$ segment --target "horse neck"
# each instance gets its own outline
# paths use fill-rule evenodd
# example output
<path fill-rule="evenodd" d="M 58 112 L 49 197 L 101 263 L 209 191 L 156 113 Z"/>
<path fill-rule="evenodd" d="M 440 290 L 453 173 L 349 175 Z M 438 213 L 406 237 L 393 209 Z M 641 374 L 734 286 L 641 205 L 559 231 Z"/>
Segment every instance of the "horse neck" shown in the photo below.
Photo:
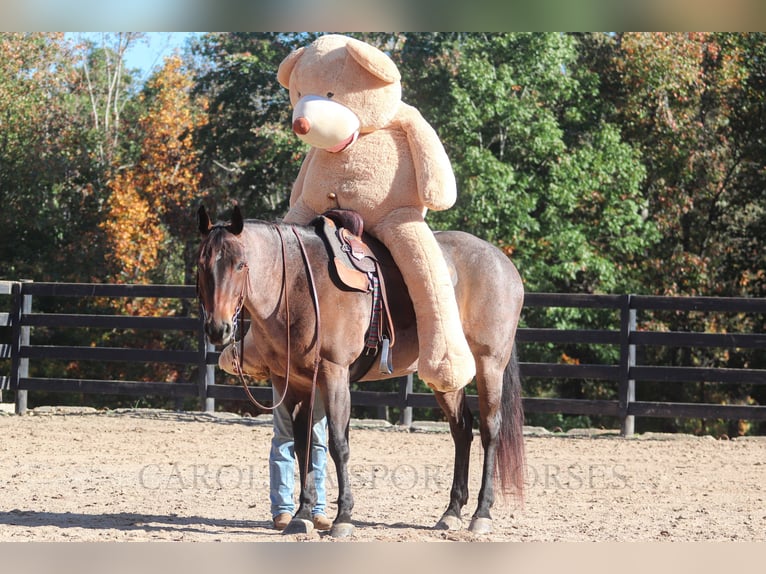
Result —
<path fill-rule="evenodd" d="M 249 283 L 245 299 L 245 305 L 253 318 L 265 318 L 273 315 L 279 305 L 282 295 L 282 283 L 284 279 L 283 266 L 283 255 L 280 241 L 273 224 L 261 222 L 253 222 L 245 225 L 241 236 L 245 252 L 245 258 L 248 265 Z"/>

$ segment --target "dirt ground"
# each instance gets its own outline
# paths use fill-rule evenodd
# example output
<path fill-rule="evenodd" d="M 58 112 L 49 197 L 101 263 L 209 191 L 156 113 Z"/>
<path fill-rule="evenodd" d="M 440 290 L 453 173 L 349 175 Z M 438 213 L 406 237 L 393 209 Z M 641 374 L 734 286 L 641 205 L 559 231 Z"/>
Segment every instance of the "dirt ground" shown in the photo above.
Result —
<path fill-rule="evenodd" d="M 624 440 L 613 431 L 550 434 L 541 429 L 528 429 L 526 444 L 528 466 L 526 499 L 524 509 L 499 501 L 494 508 L 494 532 L 480 537 L 464 531 L 446 532 L 431 529 L 446 506 L 451 479 L 452 442 L 442 426 L 421 424 L 410 430 L 359 421 L 351 430 L 351 470 L 355 499 L 355 541 L 711 541 L 766 541 L 766 438 L 717 439 L 653 434 Z M 269 417 L 245 418 L 232 415 L 139 410 L 97 412 L 90 409 L 40 408 L 23 417 L 0 412 L 0 541 L 232 541 L 333 540 L 325 534 L 284 536 L 270 528 L 267 458 L 271 429 Z M 472 467 L 472 497 L 465 515 L 473 513 L 481 460 L 480 442 L 474 441 Z M 334 468 L 330 462 L 329 500 L 336 495 Z"/>

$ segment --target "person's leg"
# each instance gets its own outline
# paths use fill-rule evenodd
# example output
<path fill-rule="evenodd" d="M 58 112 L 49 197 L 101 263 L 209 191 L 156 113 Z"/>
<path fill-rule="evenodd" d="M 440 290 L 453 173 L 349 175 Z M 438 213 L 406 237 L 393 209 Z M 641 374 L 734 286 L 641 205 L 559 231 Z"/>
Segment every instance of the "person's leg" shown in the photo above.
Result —
<path fill-rule="evenodd" d="M 326 475 L 327 453 L 327 422 L 321 397 L 317 397 L 313 414 L 314 422 L 312 428 L 312 466 L 314 473 L 314 479 L 317 496 L 316 504 L 312 510 L 313 519 L 315 527 L 320 530 L 329 529 L 333 523 L 326 517 Z"/>
<path fill-rule="evenodd" d="M 283 403 L 273 410 L 273 437 L 271 443 L 269 463 L 270 485 L 270 506 L 271 514 L 274 518 L 283 513 L 288 513 L 292 516 L 295 510 L 295 505 L 293 496 L 295 471 L 294 467 L 295 461 L 293 432 L 291 415 Z M 279 401 L 278 393 L 274 389 L 274 400 Z"/>

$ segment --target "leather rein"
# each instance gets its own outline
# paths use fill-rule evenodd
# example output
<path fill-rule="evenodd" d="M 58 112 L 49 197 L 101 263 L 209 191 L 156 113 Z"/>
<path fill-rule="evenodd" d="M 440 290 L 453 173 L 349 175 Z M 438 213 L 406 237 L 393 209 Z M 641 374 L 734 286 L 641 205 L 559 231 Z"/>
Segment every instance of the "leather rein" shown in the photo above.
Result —
<path fill-rule="evenodd" d="M 287 266 L 286 243 L 282 229 L 277 223 L 274 227 L 280 239 L 282 258 L 282 290 L 285 307 L 286 335 L 286 361 L 284 389 L 279 400 L 271 406 L 262 405 L 252 394 L 246 381 L 243 369 L 244 345 L 244 320 L 242 316 L 245 294 L 249 284 L 249 267 L 245 261 L 244 268 L 246 274 L 238 300 L 233 319 L 235 333 L 239 331 L 238 337 L 240 341 L 235 342 L 232 350 L 234 367 L 238 377 L 249 400 L 257 407 L 264 410 L 274 410 L 281 405 L 286 396 L 289 384 L 291 360 L 290 317 L 289 294 L 287 275 Z M 306 269 L 308 282 L 315 310 L 315 351 L 309 409 L 307 435 L 307 445 L 310 451 L 313 423 L 313 414 L 316 397 L 316 390 L 320 360 L 320 342 L 321 324 L 319 303 L 315 280 L 306 249 L 298 231 L 294 226 L 289 226 L 297 240 Z M 308 464 L 311 457 L 307 453 L 306 460 L 305 476 L 308 476 Z"/>
<path fill-rule="evenodd" d="M 287 392 L 289 381 L 291 360 L 290 317 L 289 292 L 287 278 L 287 267 L 286 244 L 282 229 L 275 223 L 274 227 L 280 238 L 282 257 L 282 291 L 285 304 L 286 337 L 286 363 L 285 388 L 278 402 L 271 406 L 264 405 L 254 398 L 245 379 L 243 368 L 244 345 L 242 311 L 244 307 L 244 301 L 245 293 L 249 284 L 249 267 L 245 261 L 244 266 L 247 274 L 241 290 L 233 317 L 234 329 L 239 331 L 238 344 L 233 347 L 234 365 L 237 374 L 250 401 L 256 406 L 264 410 L 274 410 L 283 402 Z M 316 340 L 311 398 L 311 406 L 313 410 L 320 357 L 319 333 L 321 332 L 321 322 L 318 295 L 316 291 L 315 281 L 305 246 L 295 227 L 291 226 L 292 231 L 296 238 L 307 270 L 307 276 L 315 310 L 316 325 L 315 330 Z"/>

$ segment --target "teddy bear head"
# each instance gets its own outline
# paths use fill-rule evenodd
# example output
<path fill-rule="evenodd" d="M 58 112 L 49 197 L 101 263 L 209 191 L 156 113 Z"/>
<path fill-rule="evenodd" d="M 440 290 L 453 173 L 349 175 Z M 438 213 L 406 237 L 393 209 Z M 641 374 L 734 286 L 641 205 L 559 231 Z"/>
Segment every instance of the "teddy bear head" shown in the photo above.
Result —
<path fill-rule="evenodd" d="M 278 82 L 289 90 L 293 113 L 293 131 L 306 143 L 333 152 L 341 151 L 353 143 L 360 133 L 367 133 L 386 126 L 395 116 L 401 99 L 401 76 L 394 62 L 379 49 L 358 40 L 342 35 L 329 34 L 320 37 L 310 45 L 296 49 L 283 60 L 278 69 Z"/>

